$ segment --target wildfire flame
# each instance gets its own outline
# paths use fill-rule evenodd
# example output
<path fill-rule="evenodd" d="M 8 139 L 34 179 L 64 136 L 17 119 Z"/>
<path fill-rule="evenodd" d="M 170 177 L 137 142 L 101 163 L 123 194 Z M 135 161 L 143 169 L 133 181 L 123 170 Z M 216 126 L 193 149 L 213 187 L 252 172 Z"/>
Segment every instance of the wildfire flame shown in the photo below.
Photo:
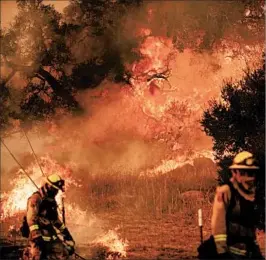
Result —
<path fill-rule="evenodd" d="M 37 189 L 30 179 L 26 175 L 21 169 L 14 175 L 18 177 L 11 180 L 10 184 L 13 185 L 13 189 L 9 192 L 1 193 L 1 212 L 0 219 L 3 220 L 8 217 L 11 217 L 21 212 L 26 210 L 27 204 L 27 200 Z M 62 167 L 48 156 L 42 157 L 39 160 L 45 164 L 42 168 L 44 173 L 58 173 L 61 177 L 66 178 L 67 176 L 66 188 L 70 185 L 79 186 L 78 182 L 76 181 L 70 176 L 71 172 L 69 167 Z M 30 166 L 26 168 L 26 171 L 37 186 L 40 187 L 43 183 L 44 179 L 43 178 L 42 173 L 39 167 L 34 165 L 30 165 Z M 60 192 L 56 199 L 59 203 L 61 200 L 62 194 Z"/>
<path fill-rule="evenodd" d="M 214 157 L 212 153 L 212 151 L 204 150 L 202 151 L 196 152 L 192 155 L 188 157 L 186 156 L 180 156 L 175 160 L 162 160 L 161 164 L 158 166 L 152 169 L 147 170 L 146 172 L 142 172 L 142 175 L 146 174 L 147 175 L 151 176 L 155 176 L 159 174 L 164 174 L 168 172 L 172 171 L 187 164 L 194 166 L 194 160 L 198 158 L 208 158 L 212 160 L 214 163 Z"/>
<path fill-rule="evenodd" d="M 166 80 L 170 73 L 169 67 L 175 52 L 176 52 L 170 39 L 165 37 L 161 37 L 147 36 L 139 47 L 140 60 L 130 65 L 126 65 L 132 76 L 129 81 L 133 87 L 135 97 L 142 101 L 141 102 L 143 106 L 143 112 L 155 117 L 161 117 L 174 100 L 172 97 L 165 98 L 161 92 L 172 88 L 171 86 Z M 142 32 L 150 32 L 150 30 L 146 28 L 142 28 Z"/>
<path fill-rule="evenodd" d="M 11 191 L 7 193 L 7 192 L 1 194 L 1 212 L 0 219 L 3 220 L 8 217 L 11 217 L 22 211 L 26 210 L 27 200 L 27 199 L 33 192 L 37 191 L 36 187 L 33 184 L 24 174 L 20 169 L 17 174 L 19 176 L 11 181 L 11 184 L 15 185 L 14 186 L 14 187 Z M 41 176 L 41 172 L 38 172 L 40 171 L 34 169 L 33 173 L 31 177 L 35 182 L 38 186 L 40 183 L 39 177 Z"/>
<path fill-rule="evenodd" d="M 229 76 L 236 79 L 243 75 L 238 72 L 246 67 L 246 57 L 250 54 L 248 58 L 261 55 L 261 45 L 246 45 L 242 47 L 228 40 L 222 40 L 219 48 L 214 56 L 203 55 L 195 57 L 200 62 L 205 59 L 219 60 L 216 65 L 209 62 L 202 62 L 215 69 L 202 69 L 204 73 L 214 74 L 211 83 L 200 85 L 195 74 L 190 71 L 191 67 L 183 63 L 194 63 L 189 59 L 194 55 L 191 50 L 184 50 L 183 54 L 178 53 L 170 38 L 166 37 L 153 36 L 150 28 L 140 28 L 139 35 L 142 40 L 138 49 L 140 59 L 125 66 L 130 75 L 129 82 L 132 87 L 123 97 L 123 110 L 128 118 L 133 113 L 129 106 L 141 106 L 141 116 L 154 119 L 145 126 L 137 126 L 144 129 L 141 133 L 144 140 L 147 135 L 151 139 L 170 144 L 172 153 L 170 159 L 166 156 L 158 166 L 141 172 L 142 175 L 154 176 L 172 171 L 187 164 L 193 165 L 195 159 L 204 157 L 214 161 L 214 156 L 210 150 L 204 150 L 199 151 L 194 148 L 193 152 L 188 152 L 192 145 L 186 143 L 192 142 L 190 137 L 198 134 L 197 130 L 193 131 L 202 112 L 202 106 L 208 99 L 219 96 L 222 80 Z M 8 192 L 1 194 L 1 212 L 0 217 L 2 221 L 19 213 L 26 211 L 27 198 L 37 189 L 20 169 L 11 183 L 14 188 Z M 116 256 L 125 257 L 129 241 L 121 239 L 115 229 L 101 235 L 93 240 L 93 244 L 99 244 L 108 247 L 107 259 L 115 259 Z M 84 227 L 91 227 L 96 221 L 94 217 L 88 219 L 88 212 L 80 208 L 77 204 L 67 201 L 65 206 L 68 216 L 68 220 L 77 233 L 84 233 Z M 81 187 L 78 180 L 74 180 L 71 169 L 74 165 L 62 167 L 49 157 L 42 157 L 41 161 L 44 173 L 59 173 L 63 178 L 67 178 L 66 187 L 71 186 Z M 38 167 L 30 165 L 26 170 L 39 188 L 42 183 L 42 173 Z M 180 77 L 182 67 L 189 67 L 189 72 L 179 81 L 173 79 Z M 50 133 L 56 135 L 58 129 L 52 119 Z M 185 137 L 185 142 L 181 143 L 179 138 L 184 132 L 189 133 Z M 214 70 L 219 70 L 223 65 L 226 69 L 224 73 L 213 73 Z M 102 93 L 101 100 L 109 97 L 106 88 Z M 63 195 L 62 192 L 56 197 L 59 205 Z M 65 139 L 77 140 L 80 138 L 73 138 L 73 132 L 69 131 L 70 138 Z M 151 8 L 148 13 L 150 20 L 154 14 Z M 181 67 L 177 69 L 177 75 L 173 75 L 177 63 Z M 19 43 L 23 48 L 26 39 L 21 39 Z M 95 131 L 101 140 L 102 135 L 102 131 Z M 86 133 L 87 127 L 82 127 L 84 133 L 88 136 L 94 136 Z M 64 140 L 61 147 L 67 146 L 68 141 Z M 121 128 L 126 125 L 123 121 L 119 126 Z M 204 81 L 209 77 L 202 77 L 200 81 Z M 246 17 L 251 13 L 247 9 Z M 107 122 L 105 126 L 108 131 L 109 126 Z M 94 137 L 87 137 L 86 141 Z M 80 232 L 76 231 L 80 225 Z M 82 132 L 80 127 L 77 131 Z M 190 83 L 190 76 L 193 83 Z M 80 240 L 84 239 L 84 234 Z"/>
<path fill-rule="evenodd" d="M 20 213 L 26 213 L 27 199 L 37 190 L 33 183 L 29 179 L 21 169 L 16 174 L 17 177 L 12 180 L 13 189 L 8 192 L 3 193 L 1 196 L 1 214 L 0 219 L 3 221 Z M 94 216 L 89 214 L 86 210 L 82 210 L 77 204 L 67 201 L 65 205 L 65 209 L 67 213 L 67 222 L 69 225 L 71 230 L 74 234 L 75 239 L 80 245 L 84 240 L 88 241 L 90 236 L 82 235 L 82 236 L 78 233 L 83 233 L 84 228 L 91 228 L 94 224 L 96 229 L 100 230 L 96 225 L 97 222 L 102 223 Z M 108 248 L 107 259 L 116 259 L 116 257 L 125 257 L 126 253 L 127 241 L 120 240 L 115 228 L 115 230 L 109 230 L 107 233 L 96 238 L 93 243 L 98 243 Z M 82 185 L 70 175 L 71 171 L 70 167 L 63 167 L 51 159 L 49 156 L 40 158 L 42 162 L 46 162 L 43 168 L 44 172 L 55 172 L 64 178 L 67 176 L 66 189 L 70 186 L 82 187 Z M 42 175 L 41 171 L 38 167 L 30 165 L 26 170 L 39 188 L 42 184 Z M 59 206 L 59 210 L 62 209 L 62 197 L 65 195 L 61 192 L 55 197 Z M 14 229 L 14 225 L 9 226 L 9 233 Z"/>
<path fill-rule="evenodd" d="M 95 244 L 99 244 L 107 247 L 108 248 L 108 252 L 107 259 L 109 260 L 116 259 L 115 257 L 119 256 L 120 257 L 126 257 L 126 250 L 128 246 L 128 242 L 129 241 L 120 239 L 116 231 L 119 227 L 118 227 L 114 230 L 110 230 L 106 233 L 99 237 L 92 242 Z"/>

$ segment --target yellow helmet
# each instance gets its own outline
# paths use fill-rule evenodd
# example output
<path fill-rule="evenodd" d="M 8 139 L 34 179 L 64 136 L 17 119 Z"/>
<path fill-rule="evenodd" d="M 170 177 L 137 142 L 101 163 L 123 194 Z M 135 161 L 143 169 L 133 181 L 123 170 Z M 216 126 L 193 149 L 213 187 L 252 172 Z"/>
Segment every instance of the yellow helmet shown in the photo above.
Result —
<path fill-rule="evenodd" d="M 65 182 L 59 175 L 54 173 L 54 174 L 49 175 L 46 179 L 46 183 L 47 183 L 53 187 L 58 190 L 60 190 L 64 191 L 64 186 Z"/>
<path fill-rule="evenodd" d="M 233 160 L 233 164 L 228 168 L 230 169 L 259 169 L 259 167 L 255 165 L 255 159 L 252 153 L 245 151 L 238 153 Z"/>

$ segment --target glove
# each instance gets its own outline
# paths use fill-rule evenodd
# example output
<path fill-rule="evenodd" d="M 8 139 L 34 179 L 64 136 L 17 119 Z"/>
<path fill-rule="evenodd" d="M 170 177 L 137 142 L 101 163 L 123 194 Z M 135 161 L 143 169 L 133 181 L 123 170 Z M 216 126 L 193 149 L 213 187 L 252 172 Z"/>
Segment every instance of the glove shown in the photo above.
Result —
<path fill-rule="evenodd" d="M 218 254 L 217 260 L 218 259 L 225 260 L 229 259 L 233 259 L 233 258 L 230 254 L 226 252 L 227 253 Z"/>
<path fill-rule="evenodd" d="M 43 240 L 42 236 L 39 236 L 37 237 L 33 239 L 32 238 L 32 242 L 34 242 L 36 246 L 40 248 L 40 249 L 43 248 L 44 244 L 44 240 Z"/>
<path fill-rule="evenodd" d="M 24 216 L 23 221 L 23 223 L 21 227 L 20 226 L 20 231 L 23 237 L 28 238 L 30 233 L 30 230 L 28 225 L 26 216 Z"/>
<path fill-rule="evenodd" d="M 75 250 L 74 247 L 70 246 L 66 246 L 66 248 L 70 256 L 74 254 Z"/>
<path fill-rule="evenodd" d="M 72 237 L 68 229 L 66 227 L 62 232 L 63 237 L 64 237 L 66 249 L 67 249 L 70 256 L 73 254 L 74 254 L 75 250 L 74 248 L 75 246 L 75 242 Z"/>
<path fill-rule="evenodd" d="M 72 242 L 72 241 L 67 242 L 69 243 L 64 243 L 67 250 L 70 256 L 74 254 L 75 250 L 74 246 L 75 242 L 73 241 L 73 246 L 68 242 Z"/>
<path fill-rule="evenodd" d="M 68 229 L 66 227 L 62 232 L 62 234 L 64 238 L 64 240 L 69 241 L 73 241 L 74 243 L 74 241 Z"/>

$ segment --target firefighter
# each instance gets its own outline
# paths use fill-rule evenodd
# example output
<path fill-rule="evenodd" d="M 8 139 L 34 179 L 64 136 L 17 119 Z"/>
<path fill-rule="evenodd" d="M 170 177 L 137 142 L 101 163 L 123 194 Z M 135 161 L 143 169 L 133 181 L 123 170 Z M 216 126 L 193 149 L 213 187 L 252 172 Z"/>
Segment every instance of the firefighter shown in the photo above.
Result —
<path fill-rule="evenodd" d="M 59 190 L 64 191 L 64 181 L 58 174 L 51 174 L 46 178 L 43 186 L 29 197 L 27 204 L 27 214 L 26 219 L 29 231 L 29 247 L 24 251 L 23 260 L 39 260 L 46 259 L 50 260 L 63 259 L 69 259 L 69 256 L 73 254 L 75 243 L 69 231 L 61 221 L 58 216 L 57 205 L 55 198 Z M 64 242 L 56 235 L 60 233 L 63 238 Z"/>
<path fill-rule="evenodd" d="M 234 159 L 232 164 L 229 168 L 232 174 L 229 184 L 218 187 L 216 193 L 213 207 L 212 224 L 212 233 L 216 248 L 217 256 L 218 259 L 263 259 L 256 240 L 255 227 L 255 219 L 256 215 L 254 211 L 254 205 L 256 186 L 256 174 L 259 168 L 252 153 L 244 151 L 237 154 Z"/>

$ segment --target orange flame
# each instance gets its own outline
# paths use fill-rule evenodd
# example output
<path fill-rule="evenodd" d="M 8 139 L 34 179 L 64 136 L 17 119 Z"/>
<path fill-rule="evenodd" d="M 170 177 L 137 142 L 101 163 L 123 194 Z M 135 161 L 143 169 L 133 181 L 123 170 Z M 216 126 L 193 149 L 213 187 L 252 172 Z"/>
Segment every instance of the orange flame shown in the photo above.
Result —
<path fill-rule="evenodd" d="M 147 170 L 146 172 L 142 172 L 141 175 L 145 175 L 144 174 L 151 176 L 155 176 L 159 174 L 164 174 L 174 170 L 187 164 L 194 165 L 194 160 L 198 158 L 208 158 L 212 160 L 214 163 L 214 157 L 212 151 L 207 150 L 204 150 L 196 152 L 194 154 L 189 156 L 190 157 L 183 155 L 184 156 L 180 156 L 175 160 L 162 160 L 161 164 L 158 166 L 152 169 Z"/>
<path fill-rule="evenodd" d="M 36 188 L 30 180 L 26 177 L 22 171 L 23 170 L 19 170 L 17 174 L 19 176 L 10 182 L 14 185 L 14 187 L 9 193 L 5 193 L 1 194 L 1 202 L 2 200 L 1 207 L 1 214 L 0 219 L 2 220 L 8 217 L 9 217 L 13 216 L 22 211 L 26 210 L 27 200 L 30 195 L 37 190 L 36 189 Z M 41 173 L 39 169 L 37 169 L 37 170 L 33 168 L 33 173 L 31 177 L 36 183 L 38 186 L 40 183 L 40 179 Z"/>
<path fill-rule="evenodd" d="M 20 170 L 16 173 L 17 177 L 12 182 L 13 188 L 10 192 L 2 194 L 1 213 L 0 219 L 2 221 L 17 214 L 22 212 L 26 213 L 27 200 L 36 190 L 36 188 L 25 174 Z M 77 204 L 66 201 L 65 208 L 67 215 L 67 224 L 70 228 L 71 232 L 73 232 L 76 242 L 81 243 L 85 241 L 93 240 L 90 234 L 82 234 L 85 226 L 86 228 L 90 228 L 99 233 L 100 229 L 102 233 L 102 228 L 97 227 L 97 223 L 102 224 L 94 215 L 89 216 L 87 210 L 82 210 Z M 94 240 L 94 243 L 99 243 L 109 248 L 111 252 L 118 253 L 120 257 L 126 257 L 126 251 L 127 241 L 120 240 L 115 230 L 109 230 L 107 234 L 105 234 Z M 66 188 L 71 185 L 72 186 L 81 187 L 78 181 L 74 180 L 72 176 L 70 176 L 71 171 L 70 168 L 61 166 L 48 157 L 42 157 L 40 161 L 45 162 L 45 166 L 43 168 L 44 172 L 56 172 L 64 178 L 68 176 L 66 183 Z M 42 184 L 42 178 L 41 171 L 38 167 L 30 165 L 26 170 L 39 188 Z M 59 210 L 62 209 L 62 197 L 65 195 L 60 191 L 56 197 L 56 200 L 59 206 Z M 15 226 L 10 226 L 8 230 L 12 230 Z M 111 255 L 107 259 L 113 259 Z"/>
<path fill-rule="evenodd" d="M 18 176 L 11 181 L 13 188 L 10 192 L 6 192 L 1 194 L 1 212 L 0 219 L 3 220 L 8 217 L 11 217 L 17 214 L 26 210 L 27 204 L 27 199 L 31 196 L 33 192 L 38 191 L 34 185 L 31 181 L 25 174 L 21 169 L 14 175 Z M 48 156 L 40 158 L 40 161 L 45 164 L 42 168 L 44 173 L 48 174 L 56 172 L 57 173 L 64 178 L 68 177 L 66 184 L 66 188 L 71 185 L 78 186 L 78 182 L 76 181 L 70 176 L 71 172 L 69 167 L 63 167 L 58 164 L 49 157 Z M 40 168 L 34 165 L 30 165 L 26 170 L 26 171 L 38 187 L 42 185 L 44 180 Z M 60 192 L 58 197 L 57 195 L 57 201 L 60 201 L 62 195 Z"/>
<path fill-rule="evenodd" d="M 118 228 L 114 229 L 116 230 L 110 230 L 106 233 L 93 241 L 93 243 L 98 244 L 100 244 L 104 246 L 107 246 L 110 252 L 119 253 L 119 256 L 122 257 L 126 257 L 126 250 L 128 246 L 128 242 L 129 241 L 120 239 L 117 233 L 116 232 Z M 112 259 L 114 258 L 110 255 L 107 259 Z"/>

